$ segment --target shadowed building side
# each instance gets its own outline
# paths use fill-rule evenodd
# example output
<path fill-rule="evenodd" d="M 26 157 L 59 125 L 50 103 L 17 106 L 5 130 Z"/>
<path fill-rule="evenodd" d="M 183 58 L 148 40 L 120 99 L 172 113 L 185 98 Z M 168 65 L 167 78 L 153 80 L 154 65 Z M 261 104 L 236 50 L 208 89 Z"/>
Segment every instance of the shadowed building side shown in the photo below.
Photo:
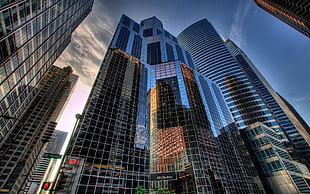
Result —
<path fill-rule="evenodd" d="M 257 5 L 269 13 L 292 27 L 303 34 L 310 38 L 310 13 L 309 11 L 310 3 L 309 1 L 299 0 L 292 0 L 294 1 L 288 0 L 254 0 Z"/>

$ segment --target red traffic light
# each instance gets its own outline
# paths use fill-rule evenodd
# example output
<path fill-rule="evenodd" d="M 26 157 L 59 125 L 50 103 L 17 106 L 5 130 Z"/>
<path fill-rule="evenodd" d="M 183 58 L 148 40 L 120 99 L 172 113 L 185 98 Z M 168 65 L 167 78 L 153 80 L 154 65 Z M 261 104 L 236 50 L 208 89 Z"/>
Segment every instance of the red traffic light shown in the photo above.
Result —
<path fill-rule="evenodd" d="M 42 189 L 45 190 L 49 190 L 50 186 L 51 186 L 51 182 L 44 182 L 42 186 Z"/>

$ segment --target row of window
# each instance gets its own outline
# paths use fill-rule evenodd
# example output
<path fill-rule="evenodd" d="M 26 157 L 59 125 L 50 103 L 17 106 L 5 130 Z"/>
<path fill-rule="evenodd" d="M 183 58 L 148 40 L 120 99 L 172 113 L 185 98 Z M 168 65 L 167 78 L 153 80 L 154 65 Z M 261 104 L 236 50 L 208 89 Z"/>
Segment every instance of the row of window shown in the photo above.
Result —
<path fill-rule="evenodd" d="M 275 160 L 275 161 L 264 163 L 262 163 L 260 164 L 262 169 L 263 169 L 263 172 L 262 173 L 266 174 L 279 171 L 284 170 L 284 168 L 280 161 L 281 160 Z"/>
<path fill-rule="evenodd" d="M 274 147 L 271 147 L 263 150 L 257 151 L 255 153 L 257 160 L 264 160 L 277 156 L 273 148 Z"/>
<path fill-rule="evenodd" d="M 5 97 L 1 103 L 1 107 L 4 113 L 8 110 L 10 111 L 8 115 L 17 115 L 19 114 L 15 111 L 19 111 L 23 110 L 21 106 L 25 106 L 28 104 L 24 104 L 26 99 L 32 100 L 31 99 L 31 94 L 29 97 L 29 95 L 34 88 L 33 86 L 37 83 L 40 78 L 46 71 L 49 66 L 55 61 L 57 57 L 60 53 L 60 51 L 56 50 L 57 45 L 59 47 L 57 48 L 64 46 L 60 44 L 65 44 L 65 45 L 69 42 L 67 42 L 61 38 L 57 42 L 52 49 L 52 51 L 56 53 L 49 58 L 44 57 L 39 60 L 37 64 L 33 66 L 33 68 L 29 70 L 28 74 L 16 84 L 18 85 L 16 86 L 13 85 L 12 88 L 11 92 Z M 8 81 L 3 82 L 1 89 L 1 93 L 10 91 L 9 82 L 11 79 L 6 80 Z M 14 97 L 14 92 L 15 94 L 16 90 L 20 92 L 16 93 L 20 96 L 16 101 L 16 97 Z M 7 90 L 5 91 L 4 89 L 6 85 L 7 83 Z M 11 75 L 14 77 L 15 73 Z M 25 87 L 27 85 L 30 87 Z M 43 61 L 43 60 L 47 60 L 48 61 Z M 31 57 L 28 59 L 32 59 Z M 15 90 L 13 86 L 16 88 Z M 24 88 L 24 90 L 20 89 Z"/>

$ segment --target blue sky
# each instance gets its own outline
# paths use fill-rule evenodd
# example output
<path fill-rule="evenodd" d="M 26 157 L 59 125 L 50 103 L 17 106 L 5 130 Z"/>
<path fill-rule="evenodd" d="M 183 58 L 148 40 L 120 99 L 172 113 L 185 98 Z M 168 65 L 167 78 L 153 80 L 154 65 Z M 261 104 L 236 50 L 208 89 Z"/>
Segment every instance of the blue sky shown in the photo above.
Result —
<path fill-rule="evenodd" d="M 123 13 L 138 22 L 149 17 L 155 16 L 161 20 L 165 29 L 176 36 L 187 27 L 193 23 L 201 19 L 206 18 L 212 23 L 219 33 L 235 42 L 248 56 L 274 89 L 293 105 L 306 121 L 309 125 L 310 118 L 310 39 L 261 9 L 254 2 L 254 0 L 193 0 L 189 1 L 163 0 L 95 0 L 95 4 L 91 13 L 76 30 L 73 34 L 71 43 L 59 59 L 57 60 L 56 65 L 63 66 L 71 65 L 76 73 L 80 76 L 80 84 L 78 87 L 86 96 L 96 76 L 100 65 L 120 18 Z M 78 113 L 73 111 L 68 111 L 72 114 Z M 61 130 L 62 125 L 57 128 Z"/>

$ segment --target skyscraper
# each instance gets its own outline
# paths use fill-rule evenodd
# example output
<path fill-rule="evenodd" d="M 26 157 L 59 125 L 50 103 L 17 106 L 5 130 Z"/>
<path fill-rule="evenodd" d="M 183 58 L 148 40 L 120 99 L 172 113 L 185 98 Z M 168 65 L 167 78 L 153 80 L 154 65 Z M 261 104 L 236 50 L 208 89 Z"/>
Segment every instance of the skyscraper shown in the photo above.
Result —
<path fill-rule="evenodd" d="M 62 192 L 66 193 L 70 191 L 78 193 L 87 193 L 91 192 L 104 193 L 116 193 L 129 191 L 139 185 L 141 185 L 147 188 L 149 163 L 148 159 L 149 155 L 146 145 L 142 142 L 138 132 L 143 132 L 144 123 L 138 123 L 137 119 L 141 101 L 139 97 L 141 82 L 145 76 L 145 70 L 143 64 L 136 58 L 117 48 L 114 48 L 109 51 L 101 68 L 81 119 L 79 127 L 75 135 L 75 139 L 66 160 L 66 166 L 72 168 L 65 175 L 61 175 L 60 180 L 66 175 L 68 184 L 58 193 Z M 62 187 L 57 186 L 56 190 Z"/>
<path fill-rule="evenodd" d="M 2 115 L 18 118 L 33 99 L 37 92 L 36 87 L 38 82 L 70 42 L 72 33 L 75 29 L 88 14 L 91 11 L 93 0 L 43 0 L 39 1 L 35 0 L 19 1 L 14 0 L 12 1 L 2 0 L 0 3 L 0 65 L 0 124 L 0 145 L 6 136 L 16 124 L 17 119 L 5 119 Z"/>
<path fill-rule="evenodd" d="M 230 52 L 222 38 L 213 27 L 211 23 L 205 19 L 203 19 L 193 24 L 184 30 L 178 37 L 179 43 L 191 52 L 198 71 L 202 74 L 218 84 L 221 90 L 227 104 L 230 109 L 239 128 L 243 128 L 250 124 L 257 122 L 262 122 L 268 126 L 272 127 L 277 131 L 281 133 L 281 129 L 271 112 L 255 87 L 250 81 L 234 56 Z M 283 133 L 281 137 L 286 138 Z"/>
<path fill-rule="evenodd" d="M 310 142 L 309 138 L 310 134 L 309 127 L 302 119 L 296 116 L 296 112 L 293 108 L 288 108 L 288 104 L 285 99 L 275 92 L 274 90 L 264 78 L 244 52 L 231 41 L 227 39 L 226 44 L 229 49 L 236 58 L 242 68 L 248 76 L 250 81 L 251 81 L 266 103 L 271 110 L 276 119 L 289 141 L 285 141 L 288 151 L 289 149 L 294 160 L 300 161 L 306 164 L 310 169 Z M 299 154 L 301 157 L 300 159 Z M 297 153 L 294 152 L 297 151 Z"/>
<path fill-rule="evenodd" d="M 77 76 L 73 74 L 71 67 L 60 68 L 53 65 L 50 70 L 46 73 L 40 81 L 38 87 L 34 90 L 38 90 L 36 95 L 29 107 L 25 110 L 23 115 L 17 120 L 17 125 L 12 128 L 12 132 L 8 134 L 2 141 L 0 147 L 0 180 L 1 178 L 0 187 L 2 193 L 18 193 L 27 192 L 29 180 L 30 182 L 33 177 L 35 169 L 43 154 L 43 152 L 50 138 L 54 131 L 57 124 L 56 121 L 64 105 L 77 81 Z"/>
<path fill-rule="evenodd" d="M 266 11 L 284 22 L 310 38 L 310 15 L 309 8 L 310 4 L 308 1 L 300 0 L 288 1 L 290 0 L 254 0 L 258 6 L 265 10 Z"/>
<path fill-rule="evenodd" d="M 103 62 L 71 144 L 63 169 L 59 178 L 61 184 L 57 184 L 58 193 L 88 193 L 92 192 L 103 193 L 133 193 L 136 186 L 142 186 L 150 191 L 153 186 L 158 186 L 176 193 L 222 193 L 227 192 L 238 193 L 264 193 L 261 182 L 244 146 L 243 142 L 217 86 L 202 75 L 198 75 L 189 52 L 179 45 L 177 39 L 163 28 L 162 23 L 155 16 L 144 20 L 139 24 L 128 17 L 123 15 L 117 28 L 109 49 Z"/>
<path fill-rule="evenodd" d="M 209 121 L 211 126 L 211 129 L 218 145 L 221 167 L 228 169 L 221 172 L 227 174 L 225 175 L 227 187 L 229 187 L 228 191 L 232 193 L 239 193 L 248 192 L 259 193 L 263 192 L 261 182 L 256 173 L 256 170 L 252 162 L 247 149 L 242 138 L 222 95 L 219 87 L 213 81 L 198 73 L 196 73 L 199 85 L 207 115 Z"/>
<path fill-rule="evenodd" d="M 276 94 L 272 88 L 258 71 L 252 63 L 242 51 L 232 42 L 228 40 L 225 43 L 208 20 L 204 19 L 193 24 L 184 30 L 178 37 L 181 44 L 192 53 L 194 62 L 199 72 L 206 76 L 218 84 L 227 104 L 231 111 L 239 129 L 243 129 L 252 124 L 259 122 L 273 129 L 289 151 L 294 159 L 302 162 L 308 164 L 309 145 L 307 142 L 307 136 L 304 135 L 306 130 L 301 125 L 297 125 L 284 112 L 275 98 Z M 294 154 L 294 150 L 299 153 Z"/>

